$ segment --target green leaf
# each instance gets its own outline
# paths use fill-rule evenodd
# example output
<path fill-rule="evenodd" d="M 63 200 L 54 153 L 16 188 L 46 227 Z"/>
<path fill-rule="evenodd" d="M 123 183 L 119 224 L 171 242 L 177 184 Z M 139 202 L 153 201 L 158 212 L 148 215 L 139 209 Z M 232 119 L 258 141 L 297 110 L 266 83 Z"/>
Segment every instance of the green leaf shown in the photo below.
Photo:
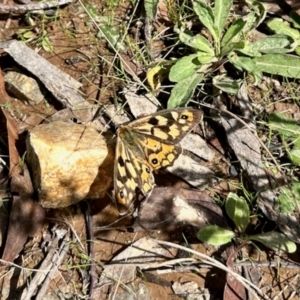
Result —
<path fill-rule="evenodd" d="M 248 236 L 248 239 L 260 242 L 266 246 L 267 247 L 272 249 L 276 251 L 282 250 L 288 253 L 292 253 L 295 252 L 297 247 L 295 243 L 287 238 L 286 236 L 278 232 L 269 232 L 265 233 Z"/>
<path fill-rule="evenodd" d="M 245 39 L 252 30 L 258 26 L 259 20 L 260 19 L 256 12 L 252 12 L 248 14 L 245 21 L 246 21 L 246 23 L 241 32 L 237 38 L 238 40 L 243 39 Z"/>
<path fill-rule="evenodd" d="M 299 13 L 298 15 L 295 11 L 291 11 L 289 16 L 293 23 L 293 27 L 300 29 L 300 18 Z"/>
<path fill-rule="evenodd" d="M 286 77 L 296 78 L 300 78 L 300 59 L 298 56 L 294 56 L 285 54 L 267 54 L 260 57 L 257 57 L 252 60 L 260 71 L 275 75 L 280 75 Z"/>
<path fill-rule="evenodd" d="M 296 121 L 294 119 L 290 118 L 289 118 L 283 114 L 279 113 L 271 113 L 268 118 L 269 124 L 271 129 L 276 131 L 283 136 L 283 137 L 288 138 L 298 137 L 300 133 L 300 128 Z"/>
<path fill-rule="evenodd" d="M 198 55 L 196 54 L 191 54 L 193 55 L 186 56 L 180 59 L 171 67 L 169 75 L 169 80 L 173 82 L 178 82 L 187 78 L 195 74 L 196 70 L 198 70 L 199 69 L 201 65 L 198 59 Z"/>
<path fill-rule="evenodd" d="M 22 34 L 23 38 L 28 39 L 34 38 L 36 35 L 35 33 L 31 31 L 26 31 L 28 32 L 25 32 Z"/>
<path fill-rule="evenodd" d="M 206 53 L 212 56 L 214 55 L 214 50 L 210 43 L 206 38 L 199 34 L 198 34 L 195 36 L 191 37 L 187 43 L 185 43 L 189 46 L 194 48 L 198 50 Z"/>
<path fill-rule="evenodd" d="M 258 1 L 248 0 L 248 1 L 246 0 L 251 7 L 251 9 L 253 9 L 256 14 L 257 18 L 257 21 L 255 25 L 255 28 L 259 26 L 265 19 L 267 14 L 267 11 L 265 7 L 262 3 Z"/>
<path fill-rule="evenodd" d="M 300 202 L 300 183 L 294 180 L 291 186 L 292 187 L 282 187 L 281 189 L 281 193 L 277 199 L 276 202 L 278 206 L 278 210 L 283 213 L 291 213 L 295 210 L 297 205 L 297 201 Z"/>
<path fill-rule="evenodd" d="M 217 0 L 215 1 L 214 10 L 214 24 L 220 36 L 224 28 L 225 24 L 226 21 L 229 16 L 230 9 L 232 5 L 233 1 L 231 0 Z"/>
<path fill-rule="evenodd" d="M 185 44 L 189 46 L 190 46 L 190 42 L 189 44 L 190 38 L 191 40 L 194 36 L 190 31 L 185 29 L 181 27 L 181 28 L 176 30 L 174 29 L 176 33 L 178 33 L 180 41 Z"/>
<path fill-rule="evenodd" d="M 215 225 L 210 225 L 200 230 L 197 234 L 198 239 L 202 241 L 210 244 L 216 246 L 223 245 L 231 241 L 231 239 L 235 237 L 235 235 L 233 231 L 227 230 Z"/>
<path fill-rule="evenodd" d="M 88 15 L 91 16 L 92 19 L 94 19 L 98 16 L 97 5 L 87 3 L 86 8 L 87 12 L 88 10 Z"/>
<path fill-rule="evenodd" d="M 299 148 L 295 148 L 290 151 L 288 151 L 288 156 L 292 163 L 296 165 L 300 166 L 300 150 Z"/>
<path fill-rule="evenodd" d="M 204 79 L 204 74 L 202 73 L 195 73 L 195 74 L 177 83 L 172 89 L 170 97 L 168 101 L 168 109 L 175 108 L 181 106 L 185 106 L 192 96 L 194 90 L 198 84 L 199 83 Z"/>
<path fill-rule="evenodd" d="M 154 20 L 156 15 L 158 0 L 145 0 L 144 4 L 146 15 L 150 20 Z"/>
<path fill-rule="evenodd" d="M 215 76 L 214 78 L 213 76 L 213 85 L 217 87 L 219 89 L 229 94 L 231 94 L 235 95 L 238 93 L 239 89 L 239 83 L 236 81 L 226 77 L 224 78 L 219 76 Z"/>
<path fill-rule="evenodd" d="M 221 50 L 221 55 L 222 57 L 227 55 L 231 52 L 236 50 L 238 51 L 242 51 L 242 48 L 243 50 L 245 46 L 245 42 L 243 41 L 239 41 L 241 42 L 233 42 L 228 44 L 224 47 Z"/>
<path fill-rule="evenodd" d="M 214 62 L 216 62 L 218 59 L 214 56 L 208 55 L 202 52 L 197 52 L 198 59 L 201 64 L 208 64 Z"/>
<path fill-rule="evenodd" d="M 126 47 L 125 43 L 121 41 L 121 39 L 120 35 L 116 26 L 107 25 L 103 25 L 101 26 L 100 27 L 101 30 L 100 30 L 97 36 L 99 38 L 105 38 L 109 43 L 111 47 L 117 49 L 115 50 L 122 53 L 126 52 L 127 47 Z"/>
<path fill-rule="evenodd" d="M 252 74 L 255 78 L 255 84 L 256 84 L 261 81 L 262 77 L 262 73 L 251 58 L 247 57 L 232 55 L 228 56 L 228 58 L 231 63 L 234 64 L 235 67 L 240 70 L 245 70 Z"/>
<path fill-rule="evenodd" d="M 221 42 L 221 47 L 225 47 L 227 45 L 231 42 L 235 42 L 240 41 L 240 36 L 245 25 L 246 25 L 246 21 L 242 20 L 243 19 L 239 19 L 235 21 L 234 21 L 228 29 L 225 34 Z"/>
<path fill-rule="evenodd" d="M 209 30 L 212 35 L 214 40 L 217 41 L 218 41 L 220 37 L 218 32 L 217 32 L 215 27 L 214 24 L 214 16 L 212 8 L 200 0 L 201 1 L 194 1 L 193 4 L 194 10 L 198 16 L 201 23 Z"/>
<path fill-rule="evenodd" d="M 226 200 L 225 207 L 227 213 L 230 218 L 232 219 L 236 226 L 239 232 L 242 233 L 244 232 L 249 223 L 249 218 L 250 214 L 248 205 L 246 201 L 243 197 L 240 197 L 233 193 L 229 193 Z"/>
<path fill-rule="evenodd" d="M 205 38 L 199 34 L 195 36 L 189 31 L 183 28 L 178 29 L 176 31 L 179 35 L 179 39 L 186 45 L 190 47 L 194 48 L 204 53 L 214 56 L 214 50 L 209 41 Z"/>
<path fill-rule="evenodd" d="M 293 143 L 295 147 L 296 148 L 300 149 L 300 136 L 298 136 L 293 142 Z"/>
<path fill-rule="evenodd" d="M 267 26 L 273 31 L 278 34 L 283 34 L 291 37 L 296 40 L 300 38 L 300 34 L 299 30 L 294 29 L 290 27 L 289 23 L 280 18 L 274 18 L 267 22 L 266 21 Z"/>
<path fill-rule="evenodd" d="M 277 34 L 278 35 L 268 36 L 253 43 L 250 43 L 246 44 L 245 48 L 239 51 L 244 54 L 255 57 L 256 56 L 261 56 L 261 53 L 286 53 L 294 51 L 295 47 L 296 47 L 297 43 L 295 43 L 293 39 L 285 35 L 281 35 Z"/>
<path fill-rule="evenodd" d="M 42 40 L 41 44 L 43 48 L 45 51 L 50 53 L 53 52 L 53 45 L 48 37 L 49 36 L 44 36 L 42 39 Z"/>

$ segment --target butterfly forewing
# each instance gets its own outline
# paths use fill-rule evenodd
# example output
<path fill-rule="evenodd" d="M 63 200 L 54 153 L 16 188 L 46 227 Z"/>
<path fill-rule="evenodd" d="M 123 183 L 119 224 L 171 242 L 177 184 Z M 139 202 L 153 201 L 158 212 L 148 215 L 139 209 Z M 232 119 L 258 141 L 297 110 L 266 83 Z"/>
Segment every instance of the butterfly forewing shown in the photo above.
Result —
<path fill-rule="evenodd" d="M 137 132 L 144 135 L 149 136 L 153 138 L 161 140 L 167 143 L 176 144 L 190 131 L 201 121 L 202 117 L 202 112 L 198 110 L 194 109 L 182 108 L 171 110 L 164 110 L 146 117 L 144 117 L 130 123 L 130 127 Z"/>
<path fill-rule="evenodd" d="M 202 112 L 191 108 L 179 108 L 172 110 L 164 110 L 146 117 L 142 118 L 120 127 L 118 131 L 114 180 L 115 196 L 118 203 L 128 209 L 134 200 L 137 187 L 145 196 L 154 188 L 154 179 L 152 171 L 171 165 L 180 154 L 182 150 L 178 142 L 201 121 L 202 116 Z"/>

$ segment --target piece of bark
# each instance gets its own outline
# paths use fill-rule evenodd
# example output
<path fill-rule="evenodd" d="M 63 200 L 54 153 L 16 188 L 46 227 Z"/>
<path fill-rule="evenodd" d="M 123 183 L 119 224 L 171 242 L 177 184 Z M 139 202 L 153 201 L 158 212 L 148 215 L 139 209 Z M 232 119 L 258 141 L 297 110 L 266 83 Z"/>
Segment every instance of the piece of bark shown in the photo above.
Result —
<path fill-rule="evenodd" d="M 108 116 L 112 123 L 116 126 L 118 126 L 124 123 L 128 123 L 130 120 L 128 116 L 122 109 L 117 109 L 119 108 L 114 105 L 107 105 L 104 110 L 104 113 Z"/>
<path fill-rule="evenodd" d="M 69 75 L 60 70 L 27 46 L 15 40 L 7 42 L 1 42 L 0 47 L 12 57 L 16 62 L 38 78 L 48 91 L 61 103 L 72 111 L 73 117 L 82 123 L 87 124 L 92 122 L 94 127 L 96 127 L 100 130 L 103 130 L 103 125 L 99 123 L 95 117 L 98 107 L 95 107 L 88 103 L 85 99 L 80 96 L 77 90 L 81 87 L 81 83 L 74 79 Z"/>
<path fill-rule="evenodd" d="M 205 140 L 201 138 L 198 134 L 188 133 L 180 142 L 180 144 L 182 148 L 197 155 L 199 157 L 207 161 L 213 161 L 213 160 L 215 156 L 215 151 L 214 151 L 210 148 L 208 146 Z M 212 170 L 211 173 L 213 173 Z"/>
<path fill-rule="evenodd" d="M 69 107 L 74 108 L 85 101 L 81 96 L 77 94 L 77 89 L 81 87 L 81 84 L 70 76 L 66 74 L 50 63 L 44 58 L 34 51 L 22 43 L 15 40 L 12 41 L 0 43 L 0 48 L 3 48 L 5 52 L 12 56 L 17 63 L 26 69 L 37 77 L 54 96 L 66 106 Z"/>
<path fill-rule="evenodd" d="M 134 85 L 129 88 L 124 88 L 123 92 L 126 99 L 130 108 L 131 113 L 137 118 L 143 115 L 147 115 L 155 113 L 160 106 L 160 104 L 158 100 L 151 94 L 141 95 L 137 95 L 138 86 Z"/>
<path fill-rule="evenodd" d="M 166 170 L 172 174 L 177 176 L 177 177 L 181 178 L 192 186 L 198 188 L 202 188 L 214 177 L 214 172 L 205 166 L 201 165 L 199 162 L 188 156 L 182 153 L 174 162 L 172 165 L 167 167 Z"/>
<path fill-rule="evenodd" d="M 39 200 L 42 206 L 46 208 L 50 208 L 65 207 L 77 203 L 85 198 L 94 199 L 101 198 L 112 184 L 113 154 L 109 151 L 104 139 L 94 128 L 76 124 L 58 121 L 52 123 L 40 125 L 29 132 L 27 139 L 27 159 L 32 172 L 34 186 L 38 194 Z M 106 158 L 105 169 L 101 166 L 104 162 Z"/>
<path fill-rule="evenodd" d="M 222 123 L 226 131 L 227 135 L 228 142 L 238 158 L 241 165 L 243 169 L 247 172 L 254 184 L 256 190 L 269 188 L 269 180 L 264 167 L 261 156 L 260 147 L 259 143 L 252 132 L 245 125 L 240 123 L 237 119 L 228 119 L 222 118 Z M 249 127 L 255 129 L 255 126 L 252 124 L 248 124 Z"/>

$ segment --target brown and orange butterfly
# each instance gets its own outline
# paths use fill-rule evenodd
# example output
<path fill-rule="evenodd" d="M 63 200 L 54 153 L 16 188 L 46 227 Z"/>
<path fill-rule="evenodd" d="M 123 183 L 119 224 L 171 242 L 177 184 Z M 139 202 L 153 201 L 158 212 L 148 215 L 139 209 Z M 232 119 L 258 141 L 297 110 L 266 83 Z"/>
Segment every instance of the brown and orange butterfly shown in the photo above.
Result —
<path fill-rule="evenodd" d="M 190 108 L 179 108 L 171 110 L 164 110 L 159 112 L 136 120 L 126 125 L 122 125 L 117 132 L 116 156 L 114 174 L 114 183 L 115 197 L 119 210 L 121 214 L 127 212 L 134 200 L 138 188 L 145 196 L 151 192 L 154 186 L 154 180 L 153 171 L 166 167 L 172 164 L 177 157 L 181 154 L 182 150 L 179 144 L 180 140 L 196 126 L 202 120 L 202 112 L 198 110 Z"/>

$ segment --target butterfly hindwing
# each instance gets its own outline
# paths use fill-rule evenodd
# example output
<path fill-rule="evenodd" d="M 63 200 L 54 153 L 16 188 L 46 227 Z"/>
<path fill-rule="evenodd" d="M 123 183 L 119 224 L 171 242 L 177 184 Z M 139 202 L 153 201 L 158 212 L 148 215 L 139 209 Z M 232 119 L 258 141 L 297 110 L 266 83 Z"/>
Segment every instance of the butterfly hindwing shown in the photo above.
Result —
<path fill-rule="evenodd" d="M 148 162 L 152 169 L 153 170 L 157 170 L 161 168 L 164 168 L 172 164 L 177 157 L 181 154 L 182 150 L 180 145 L 178 144 L 167 143 L 154 138 L 149 137 L 142 142 L 142 144 L 145 150 L 144 152 Z"/>
<path fill-rule="evenodd" d="M 154 183 L 153 171 L 171 165 L 180 154 L 182 150 L 178 142 L 201 121 L 202 115 L 201 111 L 189 108 L 179 108 L 172 110 L 164 110 L 146 117 L 138 119 L 126 125 L 121 126 L 118 130 L 114 178 L 115 197 L 118 204 L 127 209 L 132 205 L 136 192 L 137 188 L 145 195 L 152 191 Z"/>
<path fill-rule="evenodd" d="M 152 171 L 146 160 L 145 161 L 143 152 L 140 152 L 140 148 L 136 147 L 133 147 L 124 140 L 118 138 L 116 150 L 116 154 L 114 181 L 115 195 L 117 202 L 122 207 L 118 207 L 120 211 L 124 206 L 126 211 L 133 201 L 136 193 L 136 189 L 139 188 L 141 192 L 145 195 L 149 193 L 152 189 L 154 185 L 154 179 Z"/>

